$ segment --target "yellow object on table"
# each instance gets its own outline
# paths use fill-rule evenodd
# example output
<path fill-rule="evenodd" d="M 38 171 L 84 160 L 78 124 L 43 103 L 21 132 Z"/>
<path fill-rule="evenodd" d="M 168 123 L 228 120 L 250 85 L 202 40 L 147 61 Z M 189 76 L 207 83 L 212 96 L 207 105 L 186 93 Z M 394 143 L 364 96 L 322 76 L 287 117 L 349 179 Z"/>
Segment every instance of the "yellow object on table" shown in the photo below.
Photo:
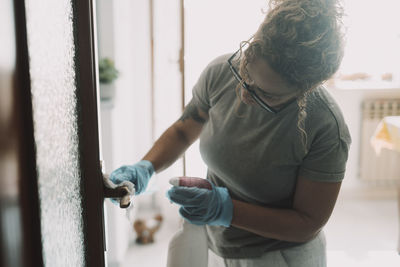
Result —
<path fill-rule="evenodd" d="M 400 116 L 389 116 L 383 118 L 376 129 L 375 133 L 371 139 L 371 143 L 378 156 L 382 148 L 386 148 L 395 151 L 400 152 Z M 398 211 L 400 215 L 400 186 L 398 186 L 397 189 L 398 195 L 397 193 Z M 400 233 L 398 236 L 398 242 L 397 251 L 400 256 Z M 399 227 L 400 230 L 400 224 Z"/>
<path fill-rule="evenodd" d="M 379 124 L 374 134 L 371 139 L 371 143 L 375 151 L 379 155 L 382 148 L 384 148 L 400 152 L 400 116 L 389 116 L 383 118 Z"/>

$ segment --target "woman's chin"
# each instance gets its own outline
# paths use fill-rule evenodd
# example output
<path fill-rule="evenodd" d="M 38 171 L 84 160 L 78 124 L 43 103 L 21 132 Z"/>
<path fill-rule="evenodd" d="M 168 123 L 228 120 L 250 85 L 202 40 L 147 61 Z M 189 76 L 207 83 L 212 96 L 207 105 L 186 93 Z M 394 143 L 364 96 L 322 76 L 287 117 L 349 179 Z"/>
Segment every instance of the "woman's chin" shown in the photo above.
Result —
<path fill-rule="evenodd" d="M 247 98 L 242 98 L 242 102 L 247 105 L 255 105 L 256 104 L 254 100 L 246 99 Z"/>

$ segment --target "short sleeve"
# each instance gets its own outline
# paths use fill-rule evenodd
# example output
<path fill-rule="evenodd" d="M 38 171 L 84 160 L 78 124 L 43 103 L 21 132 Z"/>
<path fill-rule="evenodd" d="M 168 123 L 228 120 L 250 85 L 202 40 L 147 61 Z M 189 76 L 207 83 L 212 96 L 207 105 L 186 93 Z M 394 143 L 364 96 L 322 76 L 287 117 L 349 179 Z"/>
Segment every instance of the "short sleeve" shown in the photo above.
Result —
<path fill-rule="evenodd" d="M 211 72 L 210 66 L 207 66 L 203 71 L 200 76 L 198 80 L 194 86 L 192 92 L 193 98 L 192 100 L 195 104 L 198 107 L 202 110 L 206 112 L 210 109 L 209 87 L 211 76 L 210 72 Z"/>
<path fill-rule="evenodd" d="M 221 75 L 223 71 L 227 64 L 227 59 L 229 55 L 223 55 L 216 58 L 209 63 L 203 71 L 200 76 L 193 88 L 192 93 L 193 97 L 192 100 L 196 106 L 203 110 L 204 112 L 208 112 L 212 105 L 211 102 L 212 97 L 218 92 L 216 92 L 219 87 L 218 84 L 220 81 Z"/>
<path fill-rule="evenodd" d="M 325 127 L 320 129 L 318 134 L 315 137 L 312 143 L 309 151 L 303 160 L 299 171 L 299 175 L 305 178 L 312 180 L 324 182 L 338 182 L 343 180 L 346 168 L 346 164 L 348 157 L 348 153 L 351 141 L 350 135 L 346 126 L 343 128 L 332 122 L 329 127 Z"/>

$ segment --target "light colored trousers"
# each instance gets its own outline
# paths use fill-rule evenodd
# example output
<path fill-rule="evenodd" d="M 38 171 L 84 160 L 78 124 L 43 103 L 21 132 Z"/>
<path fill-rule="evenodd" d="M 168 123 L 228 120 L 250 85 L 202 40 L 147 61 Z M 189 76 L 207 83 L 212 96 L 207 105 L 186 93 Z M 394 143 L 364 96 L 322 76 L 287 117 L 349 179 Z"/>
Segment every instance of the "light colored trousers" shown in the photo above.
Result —
<path fill-rule="evenodd" d="M 261 257 L 257 258 L 243 259 L 225 259 L 217 255 L 209 249 L 208 256 L 208 266 L 211 267 L 327 267 L 326 258 L 326 245 L 324 233 L 320 232 L 314 239 L 302 245 L 290 248 L 272 251 L 264 253 Z"/>
<path fill-rule="evenodd" d="M 316 238 L 302 245 L 290 248 L 273 251 L 264 253 L 261 257 L 257 258 L 239 259 L 226 259 L 217 255 L 207 247 L 206 231 L 204 226 L 198 226 L 185 222 L 182 227 L 171 240 L 169 244 L 168 254 L 167 267 L 254 267 L 326 267 L 326 244 L 324 232 L 319 233 Z"/>

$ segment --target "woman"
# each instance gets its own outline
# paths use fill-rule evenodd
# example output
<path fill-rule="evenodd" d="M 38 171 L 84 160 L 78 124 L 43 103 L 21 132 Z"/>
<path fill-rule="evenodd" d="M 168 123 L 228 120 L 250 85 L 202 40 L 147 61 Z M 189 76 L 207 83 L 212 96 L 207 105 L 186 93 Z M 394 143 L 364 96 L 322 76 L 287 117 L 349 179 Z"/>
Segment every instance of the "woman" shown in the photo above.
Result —
<path fill-rule="evenodd" d="M 205 225 L 211 257 L 215 265 L 226 266 L 326 266 L 325 245 L 322 229 L 330 217 L 336 201 L 344 175 L 350 141 L 350 136 L 339 107 L 321 84 L 328 79 L 338 70 L 342 57 L 341 10 L 335 0 L 274 0 L 265 19 L 252 39 L 243 43 L 236 53 L 219 57 L 211 62 L 203 72 L 193 90 L 193 98 L 186 107 L 181 118 L 166 130 L 140 162 L 131 166 L 124 166 L 114 171 L 110 176 L 115 184 L 127 180 L 135 184 L 137 193 L 143 192 L 152 174 L 161 171 L 171 165 L 196 139 L 200 137 L 200 152 L 208 168 L 207 179 L 213 183 L 213 190 L 173 186 L 168 192 L 169 199 L 180 205 L 180 214 L 191 224 Z"/>

